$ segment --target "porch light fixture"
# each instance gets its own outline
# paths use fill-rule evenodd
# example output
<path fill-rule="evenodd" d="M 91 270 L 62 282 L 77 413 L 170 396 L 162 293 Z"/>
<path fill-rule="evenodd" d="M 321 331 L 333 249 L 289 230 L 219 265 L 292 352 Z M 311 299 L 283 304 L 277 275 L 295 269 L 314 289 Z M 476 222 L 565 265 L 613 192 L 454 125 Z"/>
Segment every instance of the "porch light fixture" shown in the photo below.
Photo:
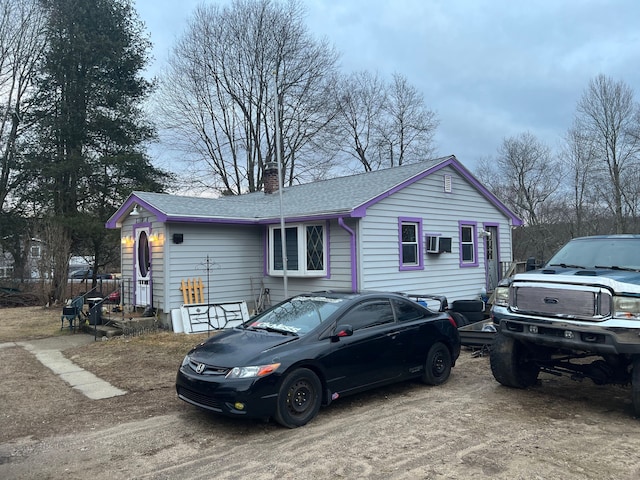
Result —
<path fill-rule="evenodd" d="M 128 235 L 127 236 L 123 236 L 121 239 L 121 244 L 125 246 L 132 246 L 134 243 L 134 239 L 132 236 Z"/>
<path fill-rule="evenodd" d="M 138 209 L 138 204 L 134 205 L 133 209 L 130 213 L 129 215 L 132 216 L 139 216 L 140 214 L 139 210 Z"/>

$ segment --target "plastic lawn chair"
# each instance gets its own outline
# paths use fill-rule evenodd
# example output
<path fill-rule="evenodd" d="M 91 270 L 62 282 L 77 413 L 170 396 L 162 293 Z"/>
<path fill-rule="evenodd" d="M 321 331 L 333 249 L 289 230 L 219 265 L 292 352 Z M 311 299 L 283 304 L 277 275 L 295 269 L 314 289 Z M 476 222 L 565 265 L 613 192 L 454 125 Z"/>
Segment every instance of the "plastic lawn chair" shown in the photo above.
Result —
<path fill-rule="evenodd" d="M 61 330 L 64 328 L 65 320 L 69 322 L 69 330 L 74 331 L 79 327 L 79 323 L 82 317 L 83 311 L 84 301 L 84 297 L 80 296 L 75 298 L 74 298 L 68 306 L 63 307 L 61 318 Z"/>

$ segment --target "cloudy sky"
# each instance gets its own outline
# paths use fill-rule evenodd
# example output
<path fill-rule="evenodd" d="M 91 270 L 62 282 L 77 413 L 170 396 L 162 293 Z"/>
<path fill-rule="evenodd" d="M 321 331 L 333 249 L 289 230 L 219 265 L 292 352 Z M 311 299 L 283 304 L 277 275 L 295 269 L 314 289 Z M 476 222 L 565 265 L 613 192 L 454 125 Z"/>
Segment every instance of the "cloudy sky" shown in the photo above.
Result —
<path fill-rule="evenodd" d="M 555 150 L 572 121 L 577 102 L 592 78 L 602 73 L 618 81 L 623 81 L 634 90 L 636 101 L 640 101 L 640 0 L 406 0 L 304 0 L 308 10 L 307 24 L 312 35 L 329 40 L 341 54 L 341 66 L 346 71 L 369 70 L 389 79 L 396 72 L 405 76 L 424 96 L 427 106 L 437 112 L 440 122 L 436 138 L 438 155 L 454 154 L 473 171 L 479 158 L 494 156 L 503 139 L 524 132 L 530 132 Z M 135 0 L 135 6 L 141 19 L 145 22 L 153 43 L 155 60 L 150 70 L 154 72 L 161 69 L 170 48 L 183 31 L 192 12 L 202 0 Z M 205 3 L 229 4 L 230 0 L 205 0 Z"/>

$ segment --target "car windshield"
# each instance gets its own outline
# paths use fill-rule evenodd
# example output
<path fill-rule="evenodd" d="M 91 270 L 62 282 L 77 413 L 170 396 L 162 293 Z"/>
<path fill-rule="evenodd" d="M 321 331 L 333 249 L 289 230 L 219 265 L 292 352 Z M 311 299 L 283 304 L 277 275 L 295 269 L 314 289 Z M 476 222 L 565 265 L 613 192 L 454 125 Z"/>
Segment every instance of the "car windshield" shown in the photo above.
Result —
<path fill-rule="evenodd" d="M 569 242 L 549 260 L 546 267 L 593 268 L 610 268 L 640 270 L 640 238 L 636 237 L 608 238 L 601 238 L 576 239 Z"/>
<path fill-rule="evenodd" d="M 304 335 L 319 325 L 338 309 L 344 299 L 319 296 L 302 296 L 295 297 L 261 314 L 248 323 L 248 328 L 260 329 L 298 335 Z"/>

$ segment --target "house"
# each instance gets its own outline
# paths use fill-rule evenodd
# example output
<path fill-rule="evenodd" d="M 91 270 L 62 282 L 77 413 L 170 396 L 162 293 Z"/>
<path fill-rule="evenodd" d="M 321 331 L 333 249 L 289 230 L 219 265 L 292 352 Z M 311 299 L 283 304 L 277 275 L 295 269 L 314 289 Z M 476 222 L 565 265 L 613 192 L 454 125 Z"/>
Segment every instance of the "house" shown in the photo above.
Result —
<path fill-rule="evenodd" d="M 523 222 L 481 184 L 453 155 L 434 160 L 278 189 L 277 165 L 268 165 L 264 174 L 265 191 L 213 199 L 134 191 L 106 224 L 107 228 L 121 229 L 124 302 L 129 305 L 154 307 L 165 324 L 170 323 L 171 311 L 183 305 L 182 281 L 199 278 L 205 285 L 205 304 L 245 300 L 251 309 L 266 292 L 273 303 L 300 292 L 323 290 L 383 290 L 446 295 L 449 300 L 476 298 L 483 292 L 492 290 L 501 276 L 501 263 L 512 262 L 512 229 Z M 285 231 L 283 248 L 282 224 Z"/>
<path fill-rule="evenodd" d="M 22 251 L 24 262 L 22 269 L 16 270 L 16 263 L 13 254 L 5 250 L 0 244 L 0 279 L 34 279 L 51 278 L 51 273 L 45 258 L 46 248 L 45 242 L 37 238 L 30 238 L 29 240 L 20 240 L 20 248 Z"/>

